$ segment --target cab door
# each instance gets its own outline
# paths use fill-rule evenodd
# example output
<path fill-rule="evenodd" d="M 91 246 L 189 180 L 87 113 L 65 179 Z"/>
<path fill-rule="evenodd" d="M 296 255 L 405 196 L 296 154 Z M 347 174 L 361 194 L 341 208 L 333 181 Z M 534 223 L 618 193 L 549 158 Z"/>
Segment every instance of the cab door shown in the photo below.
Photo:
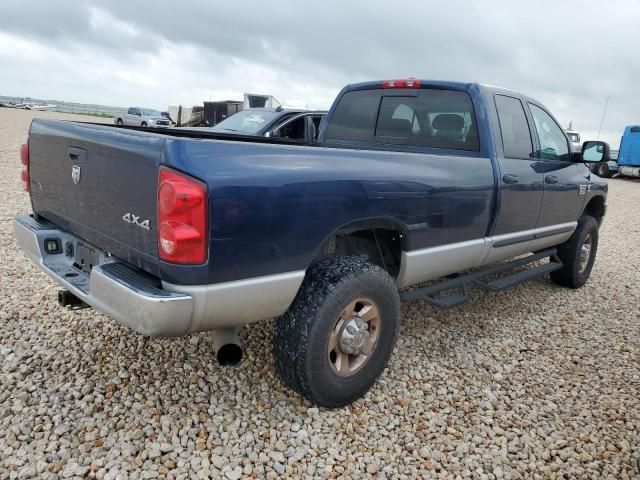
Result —
<path fill-rule="evenodd" d="M 542 106 L 529 102 L 528 106 L 535 128 L 537 146 L 535 156 L 538 161 L 538 169 L 544 177 L 544 192 L 542 206 L 537 227 L 545 227 L 559 225 L 577 221 L 583 206 L 586 192 L 589 187 L 590 173 L 589 169 L 582 163 L 573 163 L 571 156 L 571 147 L 567 137 L 562 129 L 555 120 Z"/>
<path fill-rule="evenodd" d="M 502 94 L 495 94 L 495 101 L 500 129 L 500 137 L 497 141 L 499 176 L 500 187 L 499 192 L 497 220 L 493 232 L 494 236 L 512 234 L 514 243 L 520 240 L 517 233 L 535 228 L 537 223 L 543 198 L 543 176 L 538 167 L 538 161 L 534 156 L 534 150 L 531 130 L 524 106 L 520 98 Z M 502 145 L 502 154 L 499 152 Z"/>
<path fill-rule="evenodd" d="M 139 109 L 135 108 L 129 108 L 126 116 L 125 117 L 125 122 L 124 120 L 125 125 L 135 126 L 139 126 L 141 122 L 141 113 Z"/>

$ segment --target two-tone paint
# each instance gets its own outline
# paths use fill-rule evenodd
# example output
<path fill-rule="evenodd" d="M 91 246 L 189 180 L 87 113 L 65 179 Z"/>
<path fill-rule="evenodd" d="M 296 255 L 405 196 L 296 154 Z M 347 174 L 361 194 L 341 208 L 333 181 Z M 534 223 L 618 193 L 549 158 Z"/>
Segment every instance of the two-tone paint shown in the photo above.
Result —
<path fill-rule="evenodd" d="M 399 288 L 562 243 L 570 237 L 586 208 L 603 214 L 607 185 L 579 161 L 553 161 L 540 159 L 538 139 L 528 105 L 543 106 L 531 99 L 503 89 L 476 84 L 421 81 L 421 87 L 467 91 L 474 105 L 480 144 L 478 152 L 411 146 L 324 141 L 325 131 L 343 95 L 356 89 L 381 89 L 382 81 L 347 86 L 338 96 L 321 127 L 318 144 L 301 144 L 274 139 L 171 130 L 164 132 L 37 119 L 30 129 L 30 186 L 33 212 L 65 233 L 110 253 L 110 259 L 149 273 L 165 291 L 177 292 L 191 314 L 169 333 L 205 330 L 247 323 L 283 313 L 294 298 L 307 270 L 328 238 L 349 227 L 395 229 L 402 236 Z M 160 165 L 170 167 L 202 181 L 207 187 L 209 211 L 209 256 L 203 265 L 174 265 L 158 259 L 156 200 Z M 511 96 L 523 103 L 530 129 L 533 151 L 529 159 L 505 159 L 495 95 Z M 58 266 L 52 267 L 27 219 L 16 219 L 15 228 L 34 258 L 54 275 Z M 99 267 L 104 282 L 113 277 L 115 293 L 123 284 L 117 269 Z M 86 302 L 102 308 L 106 300 L 76 289 Z M 163 335 L 163 329 L 144 324 L 139 330 L 146 334 Z M 127 317 L 127 305 L 109 310 L 115 318 Z M 70 172 L 80 169 L 80 180 L 75 184 Z M 147 300 L 153 304 L 166 301 L 151 294 Z"/>

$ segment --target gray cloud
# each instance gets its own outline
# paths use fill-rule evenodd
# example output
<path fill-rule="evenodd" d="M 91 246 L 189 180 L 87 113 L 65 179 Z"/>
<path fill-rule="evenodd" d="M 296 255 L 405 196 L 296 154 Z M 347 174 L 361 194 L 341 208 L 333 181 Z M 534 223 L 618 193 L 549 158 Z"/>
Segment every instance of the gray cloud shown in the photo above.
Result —
<path fill-rule="evenodd" d="M 82 79 L 82 83 L 68 80 L 60 72 L 51 71 L 49 88 L 61 96 L 65 92 L 64 83 L 72 88 L 63 97 L 74 100 L 76 94 L 92 95 L 91 102 L 126 104 L 137 98 L 160 105 L 179 101 L 201 102 L 203 94 L 239 96 L 246 89 L 268 91 L 281 98 L 298 98 L 314 106 L 327 106 L 338 89 L 345 83 L 378 78 L 412 76 L 424 78 L 487 82 L 519 90 L 544 102 L 565 126 L 570 121 L 588 136 L 596 133 L 606 96 L 612 96 L 603 130 L 608 140 L 617 144 L 624 125 L 639 121 L 640 97 L 635 91 L 635 81 L 640 75 L 632 40 L 640 20 L 640 3 L 630 0 L 607 5 L 600 2 L 556 1 L 525 2 L 501 1 L 395 2 L 372 0 L 365 2 L 231 2 L 169 1 L 139 2 L 122 0 L 81 2 L 58 0 L 4 0 L 0 9 L 0 32 L 55 52 L 64 65 Z M 18 89 L 19 74 L 14 73 L 0 83 L 0 94 L 4 88 Z M 101 72 L 100 64 L 116 78 L 94 78 L 85 71 Z M 84 67 L 64 60 L 65 56 L 84 59 Z M 146 81 L 146 70 L 160 76 L 155 83 Z M 19 94 L 47 95 L 42 84 L 37 92 L 23 92 Z"/>

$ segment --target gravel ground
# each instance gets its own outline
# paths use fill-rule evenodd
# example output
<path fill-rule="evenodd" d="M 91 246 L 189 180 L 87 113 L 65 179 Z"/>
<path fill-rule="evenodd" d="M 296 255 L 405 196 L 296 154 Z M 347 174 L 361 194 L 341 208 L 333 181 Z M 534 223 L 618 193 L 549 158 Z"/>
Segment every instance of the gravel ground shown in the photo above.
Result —
<path fill-rule="evenodd" d="M 315 408 L 283 387 L 273 373 L 269 321 L 241 332 L 247 348 L 247 358 L 238 369 L 217 367 L 207 334 L 175 339 L 146 341 L 92 309 L 69 313 L 56 305 L 57 286 L 15 250 L 11 226 L 13 215 L 30 210 L 28 196 L 21 191 L 18 151 L 34 113 L 0 109 L 0 188 L 4 205 L 0 214 L 0 478 L 269 478 L 291 477 L 498 478 L 639 478 L 636 463 L 640 455 L 640 315 L 640 257 L 637 207 L 640 203 L 640 181 L 611 180 L 608 215 L 603 226 L 599 255 L 589 284 L 574 292 L 540 280 L 497 296 L 476 292 L 468 305 L 451 311 L 437 311 L 420 302 L 403 305 L 400 337 L 389 367 L 369 395 L 349 407 L 333 411 Z M 73 118 L 46 112 L 37 116 Z"/>

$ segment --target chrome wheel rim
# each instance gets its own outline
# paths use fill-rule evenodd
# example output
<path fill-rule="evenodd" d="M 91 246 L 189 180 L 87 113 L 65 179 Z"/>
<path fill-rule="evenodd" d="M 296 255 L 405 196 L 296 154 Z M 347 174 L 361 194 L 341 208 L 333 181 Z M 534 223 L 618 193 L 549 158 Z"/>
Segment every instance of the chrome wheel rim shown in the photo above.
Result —
<path fill-rule="evenodd" d="M 329 336 L 328 349 L 328 357 L 332 370 L 339 376 L 344 377 L 352 375 L 358 371 L 368 362 L 376 348 L 380 331 L 380 310 L 374 302 L 366 298 L 358 298 L 347 305 L 338 318 Z"/>
<path fill-rule="evenodd" d="M 579 272 L 582 273 L 586 270 L 588 264 L 591 256 L 592 244 L 592 238 L 590 234 L 588 234 L 583 244 L 580 249 L 579 256 Z"/>

